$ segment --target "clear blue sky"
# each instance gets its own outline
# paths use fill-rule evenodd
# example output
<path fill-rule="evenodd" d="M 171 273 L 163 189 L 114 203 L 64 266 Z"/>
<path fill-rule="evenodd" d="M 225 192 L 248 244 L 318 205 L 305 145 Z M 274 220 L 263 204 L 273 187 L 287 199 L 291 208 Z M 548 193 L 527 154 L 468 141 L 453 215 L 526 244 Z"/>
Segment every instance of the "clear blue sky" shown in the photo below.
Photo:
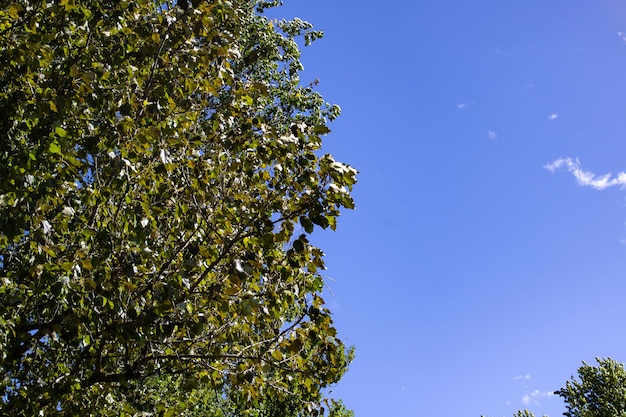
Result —
<path fill-rule="evenodd" d="M 325 38 L 304 50 L 305 84 L 319 77 L 321 94 L 344 109 L 341 118 L 332 124 L 325 149 L 361 171 L 355 193 L 357 209 L 341 216 L 338 232 L 317 234 L 314 239 L 326 253 L 332 295 L 326 295 L 341 335 L 358 349 L 355 363 L 333 392 L 361 417 L 414 417 L 509 416 L 523 407 L 555 417 L 565 411 L 561 399 L 548 393 L 563 386 L 584 360 L 592 364 L 596 355 L 626 362 L 626 193 L 617 174 L 626 170 L 626 2 L 615 0 L 529 0 L 525 1 L 399 0 L 393 2 L 310 0 L 285 0 L 285 6 L 272 13 L 307 20 L 326 32 Z"/>

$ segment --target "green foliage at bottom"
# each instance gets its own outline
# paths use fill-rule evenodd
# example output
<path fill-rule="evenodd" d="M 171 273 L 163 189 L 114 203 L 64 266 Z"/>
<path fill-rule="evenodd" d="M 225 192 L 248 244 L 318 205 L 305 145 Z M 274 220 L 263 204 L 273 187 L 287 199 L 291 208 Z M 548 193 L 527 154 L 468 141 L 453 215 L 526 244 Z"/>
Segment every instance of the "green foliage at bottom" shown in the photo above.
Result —
<path fill-rule="evenodd" d="M 567 411 L 562 414 L 566 417 L 626 417 L 626 370 L 625 365 L 610 358 L 595 358 L 599 365 L 595 366 L 588 365 L 585 361 L 578 371 L 578 378 L 572 377 L 562 389 L 553 392 L 563 398 Z M 514 417 L 535 417 L 534 413 L 527 410 L 515 412 Z"/>

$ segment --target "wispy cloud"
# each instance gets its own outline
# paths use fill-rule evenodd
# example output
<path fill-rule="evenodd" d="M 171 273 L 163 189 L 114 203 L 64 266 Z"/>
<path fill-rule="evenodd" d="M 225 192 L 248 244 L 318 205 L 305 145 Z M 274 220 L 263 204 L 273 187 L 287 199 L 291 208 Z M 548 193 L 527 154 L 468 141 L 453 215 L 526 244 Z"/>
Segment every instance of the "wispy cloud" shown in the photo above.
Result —
<path fill-rule="evenodd" d="M 531 375 L 528 373 L 524 375 L 519 375 L 514 377 L 513 380 L 529 380 L 531 379 Z"/>
<path fill-rule="evenodd" d="M 491 130 L 490 129 L 487 133 L 487 137 L 491 140 L 495 140 L 498 136 L 496 132 Z"/>
<path fill-rule="evenodd" d="M 457 109 L 462 110 L 467 108 L 475 104 L 475 101 L 472 101 L 468 102 L 458 102 L 456 105 Z"/>
<path fill-rule="evenodd" d="M 560 158 L 544 166 L 544 168 L 552 172 L 562 168 L 566 169 L 575 177 L 578 184 L 582 186 L 589 186 L 598 190 L 603 190 L 606 188 L 618 185 L 623 187 L 626 186 L 626 173 L 622 172 L 618 173 L 616 177 L 613 177 L 611 173 L 606 174 L 602 176 L 598 176 L 590 171 L 585 171 L 581 168 L 579 159 L 574 159 L 567 157 L 569 158 Z"/>
<path fill-rule="evenodd" d="M 550 391 L 543 392 L 539 390 L 535 390 L 531 392 L 524 395 L 521 401 L 524 405 L 528 405 L 532 403 L 535 404 L 539 404 L 539 399 L 544 398 L 551 397 L 555 395 L 554 392 Z"/>
<path fill-rule="evenodd" d="M 625 44 L 626 42 L 626 33 L 620 31 L 619 33 L 618 31 L 618 36 Z"/>
<path fill-rule="evenodd" d="M 558 118 L 558 114 L 554 113 L 552 113 L 548 116 L 548 120 L 554 120 Z"/>

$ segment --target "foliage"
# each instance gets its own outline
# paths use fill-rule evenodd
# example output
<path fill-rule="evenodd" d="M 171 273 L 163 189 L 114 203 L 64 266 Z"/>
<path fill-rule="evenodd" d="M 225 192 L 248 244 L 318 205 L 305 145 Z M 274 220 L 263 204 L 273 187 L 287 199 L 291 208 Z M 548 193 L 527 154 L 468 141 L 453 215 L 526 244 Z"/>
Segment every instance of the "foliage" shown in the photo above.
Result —
<path fill-rule="evenodd" d="M 198 384 L 191 385 L 181 377 L 164 376 L 149 378 L 136 386 L 136 390 L 130 390 L 131 395 L 126 396 L 121 403 L 130 404 L 128 408 L 147 415 L 158 415 L 167 409 L 167 415 L 186 417 L 202 417 L 206 416 L 235 417 L 245 416 L 254 417 L 316 417 L 324 415 L 323 409 L 314 410 L 310 412 L 304 412 L 297 398 L 282 398 L 268 397 L 257 400 L 256 404 L 251 404 L 244 399 L 230 396 L 204 385 Z M 354 417 L 353 412 L 346 409 L 340 401 L 329 400 L 328 405 L 328 417 Z"/>
<path fill-rule="evenodd" d="M 584 362 L 578 370 L 578 380 L 573 377 L 567 382 L 565 387 L 555 392 L 565 400 L 567 411 L 563 414 L 567 417 L 621 417 L 626 416 L 626 370 L 623 365 L 610 358 L 595 358 L 599 366 L 591 366 Z"/>
<path fill-rule="evenodd" d="M 513 417 L 535 417 L 534 413 L 526 409 L 525 410 L 521 410 L 516 412 Z M 543 417 L 547 417 L 545 414 Z"/>
<path fill-rule="evenodd" d="M 514 413 L 513 417 L 535 417 L 534 413 L 526 409 L 525 410 L 521 410 Z"/>
<path fill-rule="evenodd" d="M 176 2 L 150 0 L 12 0 L 0 4 L 0 358 L 0 415 L 107 415 L 134 415 L 141 407 L 129 398 L 148 398 L 158 392 L 158 378 L 175 378 L 183 392 L 198 386 L 240 402 L 259 405 L 266 398 L 296 402 L 301 414 L 318 411 L 323 399 L 322 389 L 340 380 L 353 354 L 339 339 L 322 297 L 324 254 L 306 238 L 317 227 L 335 229 L 340 209 L 354 207 L 349 191 L 356 180 L 356 170 L 320 152 L 322 137 L 329 132 L 327 123 L 338 115 L 339 108 L 326 103 L 311 85 L 301 84 L 298 37 L 309 43 L 322 35 L 303 20 L 273 22 L 259 14 L 279 1 L 180 0 Z M 172 416 L 166 404 L 158 412 Z"/>
<path fill-rule="evenodd" d="M 573 377 L 567 381 L 565 387 L 554 392 L 564 399 L 567 411 L 562 414 L 567 417 L 626 417 L 626 370 L 624 365 L 610 358 L 595 358 L 599 366 L 591 366 L 584 362 L 578 370 L 578 380 Z M 527 410 L 515 412 L 514 417 L 534 417 L 533 413 Z"/>
<path fill-rule="evenodd" d="M 535 414 L 527 409 L 523 409 L 525 410 L 520 410 L 514 413 L 513 417 L 535 417 Z M 543 417 L 548 417 L 544 415 Z"/>

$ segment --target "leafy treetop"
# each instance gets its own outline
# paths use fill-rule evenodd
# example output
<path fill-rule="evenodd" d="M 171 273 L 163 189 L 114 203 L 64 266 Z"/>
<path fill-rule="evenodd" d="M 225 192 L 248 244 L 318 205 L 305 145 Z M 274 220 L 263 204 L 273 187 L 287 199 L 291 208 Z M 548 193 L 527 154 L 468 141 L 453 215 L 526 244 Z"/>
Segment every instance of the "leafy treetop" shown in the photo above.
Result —
<path fill-rule="evenodd" d="M 599 366 L 590 366 L 585 361 L 578 371 L 578 379 L 572 377 L 564 387 L 554 392 L 564 399 L 567 411 L 562 414 L 567 417 L 621 417 L 626 416 L 626 369 L 623 364 L 609 358 L 595 358 Z M 533 413 L 527 410 L 515 412 L 514 417 L 534 417 Z"/>

